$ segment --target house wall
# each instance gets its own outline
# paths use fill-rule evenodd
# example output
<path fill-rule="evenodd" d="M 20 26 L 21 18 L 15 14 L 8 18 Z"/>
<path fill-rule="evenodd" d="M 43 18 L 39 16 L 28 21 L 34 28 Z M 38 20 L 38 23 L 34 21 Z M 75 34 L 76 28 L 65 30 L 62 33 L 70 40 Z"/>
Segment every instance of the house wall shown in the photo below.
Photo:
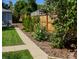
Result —
<path fill-rule="evenodd" d="M 2 21 L 4 24 L 5 25 L 9 23 L 12 24 L 12 16 L 11 12 L 2 12 Z"/>

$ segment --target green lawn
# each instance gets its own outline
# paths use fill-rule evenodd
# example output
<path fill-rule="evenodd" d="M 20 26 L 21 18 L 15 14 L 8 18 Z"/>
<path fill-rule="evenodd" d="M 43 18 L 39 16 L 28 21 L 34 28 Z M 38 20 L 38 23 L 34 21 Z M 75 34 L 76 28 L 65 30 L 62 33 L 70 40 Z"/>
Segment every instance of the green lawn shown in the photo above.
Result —
<path fill-rule="evenodd" d="M 2 59 L 33 59 L 33 57 L 31 55 L 28 50 L 24 50 L 22 51 L 10 52 L 6 52 L 2 53 Z"/>
<path fill-rule="evenodd" d="M 2 46 L 8 46 L 15 45 L 24 44 L 19 36 L 16 31 L 13 27 L 8 27 L 10 28 L 3 28 L 2 31 Z"/>

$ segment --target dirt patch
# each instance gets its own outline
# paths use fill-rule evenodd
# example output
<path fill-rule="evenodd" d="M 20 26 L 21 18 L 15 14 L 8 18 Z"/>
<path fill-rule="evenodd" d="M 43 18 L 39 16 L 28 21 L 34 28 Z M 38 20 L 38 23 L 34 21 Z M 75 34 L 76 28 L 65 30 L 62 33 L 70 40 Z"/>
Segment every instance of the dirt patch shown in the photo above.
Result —
<path fill-rule="evenodd" d="M 51 43 L 47 41 L 41 41 L 41 42 L 34 39 L 31 34 L 30 32 L 26 32 L 21 29 L 23 29 L 23 25 L 19 23 L 20 24 L 17 24 L 18 27 L 30 38 L 31 38 L 32 41 L 38 46 L 45 52 L 50 56 L 54 57 L 52 56 L 57 57 L 59 57 L 65 59 L 76 59 L 76 55 L 77 55 L 75 51 L 71 52 L 70 51 L 70 50 L 65 48 L 63 49 L 53 48 L 51 47 Z"/>

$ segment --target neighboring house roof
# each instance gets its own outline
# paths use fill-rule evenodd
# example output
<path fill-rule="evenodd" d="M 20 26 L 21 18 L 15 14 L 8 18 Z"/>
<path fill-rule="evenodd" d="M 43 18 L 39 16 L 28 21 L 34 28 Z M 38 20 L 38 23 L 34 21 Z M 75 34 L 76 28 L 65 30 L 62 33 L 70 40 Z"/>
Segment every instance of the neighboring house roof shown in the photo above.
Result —
<path fill-rule="evenodd" d="M 38 10 L 37 10 L 31 13 L 31 16 L 36 16 L 45 15 L 44 11 L 40 9 Z"/>
<path fill-rule="evenodd" d="M 11 10 L 3 9 L 2 8 L 2 12 L 11 12 Z"/>

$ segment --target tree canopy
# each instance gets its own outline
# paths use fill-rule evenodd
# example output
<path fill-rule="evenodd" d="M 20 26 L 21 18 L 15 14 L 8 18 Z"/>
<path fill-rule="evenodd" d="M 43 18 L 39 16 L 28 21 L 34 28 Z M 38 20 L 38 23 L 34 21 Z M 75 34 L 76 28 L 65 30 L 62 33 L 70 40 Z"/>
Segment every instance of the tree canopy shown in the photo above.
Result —
<path fill-rule="evenodd" d="M 9 6 L 9 5 L 3 2 L 2 3 L 2 8 L 7 9 L 11 8 Z"/>
<path fill-rule="evenodd" d="M 28 14 L 30 15 L 30 13 L 36 10 L 37 10 L 37 5 L 35 1 L 37 0 L 19 0 L 15 3 L 14 8 L 14 9 L 17 13 L 19 19 L 21 15 Z"/>

